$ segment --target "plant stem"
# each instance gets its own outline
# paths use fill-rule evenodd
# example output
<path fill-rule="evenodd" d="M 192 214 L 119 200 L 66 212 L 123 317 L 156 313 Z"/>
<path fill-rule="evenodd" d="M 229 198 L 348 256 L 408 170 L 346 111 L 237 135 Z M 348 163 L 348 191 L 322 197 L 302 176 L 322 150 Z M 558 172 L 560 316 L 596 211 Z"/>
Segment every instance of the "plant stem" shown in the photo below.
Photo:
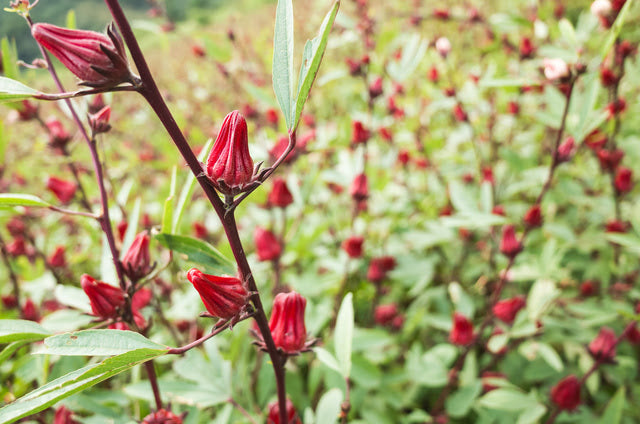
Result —
<path fill-rule="evenodd" d="M 233 406 L 253 424 L 257 424 L 253 417 L 248 413 L 246 409 L 244 409 L 234 398 L 230 398 L 226 401 L 228 402 Z"/>
<path fill-rule="evenodd" d="M 145 367 L 153 392 L 157 410 L 163 409 L 163 406 L 161 398 L 155 370 L 153 363 L 153 360 L 150 360 L 144 363 Z"/>
<path fill-rule="evenodd" d="M 0 252 L 2 256 L 2 259 L 6 266 L 9 274 L 9 278 L 12 284 L 13 288 L 13 294 L 19 309 L 20 306 L 20 290 L 19 283 L 17 277 L 12 268 L 11 264 L 9 260 L 9 256 L 6 248 L 6 244 L 1 236 L 0 239 Z"/>

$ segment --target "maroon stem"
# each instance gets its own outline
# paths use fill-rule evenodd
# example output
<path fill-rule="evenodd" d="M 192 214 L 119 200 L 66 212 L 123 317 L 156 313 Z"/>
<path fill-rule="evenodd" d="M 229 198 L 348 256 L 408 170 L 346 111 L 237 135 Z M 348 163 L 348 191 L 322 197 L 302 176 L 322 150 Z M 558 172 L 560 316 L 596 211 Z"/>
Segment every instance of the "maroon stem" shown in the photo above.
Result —
<path fill-rule="evenodd" d="M 93 165 L 100 193 L 102 208 L 102 214 L 99 219 L 102 230 L 105 233 L 119 281 L 120 286 L 124 291 L 126 288 L 126 282 L 121 263 L 119 259 L 119 253 L 115 243 L 115 240 L 111 223 L 109 216 L 108 199 L 105 188 L 101 162 L 100 162 L 96 148 L 95 141 L 90 138 L 70 99 L 64 99 L 73 119 L 77 126 L 90 151 Z M 59 91 L 64 92 L 65 90 L 55 70 L 48 54 L 40 44 L 38 44 L 41 53 L 47 64 L 48 69 Z M 33 24 L 31 18 L 27 16 L 26 18 L 30 28 Z"/>
<path fill-rule="evenodd" d="M 167 106 L 157 86 L 129 23 L 122 9 L 117 0 L 104 0 L 120 31 L 129 49 L 130 53 L 139 73 L 142 82 L 138 90 L 148 102 L 160 120 L 197 180 L 221 221 L 242 277 L 247 283 L 249 290 L 252 294 L 251 299 L 256 311 L 254 317 L 257 323 L 273 365 L 276 381 L 281 422 L 286 423 L 286 400 L 284 359 L 276 347 L 271 334 L 265 312 L 239 236 L 233 211 L 225 209 L 224 204 L 204 173 L 201 164 L 193 152 Z M 295 133 L 290 135 L 289 152 L 295 145 Z M 273 170 L 285 158 L 281 157 L 279 161 L 274 165 Z"/>
<path fill-rule="evenodd" d="M 163 409 L 163 405 L 162 402 L 156 374 L 155 369 L 153 364 L 153 360 L 150 360 L 144 363 L 145 367 L 153 392 L 157 410 Z"/>

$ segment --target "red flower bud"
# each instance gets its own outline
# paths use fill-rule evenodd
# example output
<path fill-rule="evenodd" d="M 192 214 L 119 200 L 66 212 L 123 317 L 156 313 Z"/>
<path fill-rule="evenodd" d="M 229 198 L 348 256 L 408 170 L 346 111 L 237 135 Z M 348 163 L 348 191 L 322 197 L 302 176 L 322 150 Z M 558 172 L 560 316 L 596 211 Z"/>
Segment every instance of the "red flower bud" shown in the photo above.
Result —
<path fill-rule="evenodd" d="M 98 281 L 85 273 L 81 278 L 81 286 L 85 293 L 89 298 L 92 310 L 94 315 L 103 319 L 113 318 L 117 317 L 120 308 L 124 305 L 125 301 L 124 292 L 118 287 L 113 286 L 102 281 Z"/>
<path fill-rule="evenodd" d="M 502 216 L 506 216 L 506 213 L 503 206 L 501 205 L 495 205 L 492 209 L 492 214 Z"/>
<path fill-rule="evenodd" d="M 616 189 L 619 194 L 623 194 L 628 192 L 632 190 L 633 186 L 633 173 L 631 169 L 624 167 L 619 167 L 616 172 L 614 182 Z"/>
<path fill-rule="evenodd" d="M 67 29 L 44 23 L 39 23 L 32 26 L 31 31 L 34 38 L 40 44 L 61 61 L 63 65 L 81 80 L 80 84 L 92 87 L 111 87 L 133 79 L 128 66 L 124 45 L 113 24 L 108 27 L 107 35 L 91 31 Z"/>
<path fill-rule="evenodd" d="M 37 307 L 33 301 L 28 297 L 22 307 L 21 314 L 22 319 L 27 320 L 38 322 L 41 317 Z"/>
<path fill-rule="evenodd" d="M 64 406 L 60 406 L 55 412 L 53 424 L 78 424 L 78 422 L 72 419 L 72 411 L 68 409 Z"/>
<path fill-rule="evenodd" d="M 439 78 L 439 76 L 438 69 L 434 66 L 433 66 L 429 69 L 428 76 L 429 80 L 434 83 L 437 83 Z"/>
<path fill-rule="evenodd" d="M 615 74 L 611 68 L 606 67 L 602 67 L 600 70 L 600 78 L 601 82 L 604 87 L 610 87 L 616 84 L 618 80 L 618 78 Z"/>
<path fill-rule="evenodd" d="M 576 409 L 580 402 L 580 381 L 573 375 L 566 377 L 556 384 L 551 390 L 551 401 L 558 406 L 559 410 L 565 410 L 570 411 Z"/>
<path fill-rule="evenodd" d="M 212 315 L 224 319 L 230 319 L 238 314 L 246 304 L 249 296 L 247 291 L 243 285 L 241 280 L 235 277 L 227 276 L 218 276 L 205 274 L 194 267 L 187 272 L 187 278 L 198 292 L 207 310 Z"/>
<path fill-rule="evenodd" d="M 434 9 L 433 14 L 433 15 L 436 19 L 447 20 L 450 18 L 450 15 L 448 10 L 446 9 Z"/>
<path fill-rule="evenodd" d="M 22 236 L 26 230 L 26 226 L 22 219 L 17 216 L 13 216 L 6 224 L 7 229 L 11 235 L 15 237 Z"/>
<path fill-rule="evenodd" d="M 25 242 L 24 237 L 18 235 L 15 239 L 6 245 L 6 249 L 8 254 L 13 257 L 17 257 L 23 255 L 27 253 L 26 243 Z"/>
<path fill-rule="evenodd" d="M 118 233 L 119 239 L 122 240 L 124 239 L 125 234 L 128 227 L 128 222 L 124 220 L 118 223 L 116 228 Z"/>
<path fill-rule="evenodd" d="M 94 135 L 107 132 L 111 129 L 111 125 L 109 123 L 110 118 L 111 110 L 110 106 L 106 105 L 100 110 L 94 114 L 89 115 L 89 121 L 90 127 Z"/>
<path fill-rule="evenodd" d="M 401 166 L 407 166 L 410 161 L 411 157 L 409 152 L 408 151 L 404 149 L 400 151 L 399 150 L 397 159 Z"/>
<path fill-rule="evenodd" d="M 71 135 L 65 130 L 61 122 L 55 118 L 51 118 L 46 121 L 46 126 L 49 133 L 49 139 L 48 143 L 50 147 L 57 148 L 62 148 L 66 146 L 71 139 Z"/>
<path fill-rule="evenodd" d="M 608 150 L 602 149 L 597 151 L 597 155 L 600 163 L 601 169 L 604 171 L 615 171 L 622 160 L 624 156 L 624 151 L 619 149 L 613 150 Z"/>
<path fill-rule="evenodd" d="M 199 222 L 194 222 L 192 225 L 193 232 L 196 238 L 205 239 L 208 237 L 208 231 L 205 225 Z"/>
<path fill-rule="evenodd" d="M 275 126 L 277 126 L 279 118 L 278 115 L 277 111 L 273 108 L 269 108 L 266 112 L 265 114 L 267 122 Z"/>
<path fill-rule="evenodd" d="M 596 337 L 596 338 L 591 341 L 588 348 L 590 354 L 597 360 L 608 362 L 612 362 L 616 354 L 616 335 L 614 331 L 606 327 L 602 327 Z"/>
<path fill-rule="evenodd" d="M 375 323 L 381 326 L 387 326 L 392 324 L 394 319 L 398 316 L 398 311 L 396 303 L 391 303 L 377 306 L 374 311 L 374 319 Z"/>
<path fill-rule="evenodd" d="M 456 119 L 460 122 L 464 122 L 468 121 L 468 116 L 467 114 L 460 103 L 458 103 L 454 106 L 453 111 L 453 113 Z"/>
<path fill-rule="evenodd" d="M 525 37 L 521 39 L 519 47 L 520 58 L 523 59 L 527 59 L 531 58 L 534 54 L 535 52 L 535 48 L 530 38 L 526 37 Z"/>
<path fill-rule="evenodd" d="M 65 253 L 65 246 L 57 246 L 55 250 L 51 256 L 47 259 L 47 263 L 51 266 L 55 268 L 62 268 L 66 266 Z"/>
<path fill-rule="evenodd" d="M 269 404 L 269 412 L 267 420 L 267 424 L 302 424 L 302 421 L 298 415 L 292 402 L 287 398 L 286 405 L 286 409 L 287 423 L 281 423 L 279 409 L 279 405 L 277 401 Z"/>
<path fill-rule="evenodd" d="M 134 282 L 148 274 L 151 270 L 149 243 L 150 239 L 146 230 L 137 235 L 122 260 L 122 263 L 125 274 Z"/>
<path fill-rule="evenodd" d="M 350 192 L 353 199 L 357 201 L 364 200 L 368 197 L 368 182 L 366 174 L 362 173 L 356 176 L 353 181 L 351 187 Z"/>
<path fill-rule="evenodd" d="M 556 156 L 558 163 L 567 162 L 572 158 L 575 145 L 574 137 L 567 137 L 567 139 L 559 145 L 557 151 Z"/>
<path fill-rule="evenodd" d="M 393 139 L 393 135 L 390 129 L 385 127 L 381 127 L 379 130 L 379 133 L 383 140 L 387 142 L 391 142 Z"/>
<path fill-rule="evenodd" d="M 536 204 L 529 208 L 525 214 L 523 219 L 527 227 L 532 228 L 536 228 L 541 226 L 543 222 L 543 218 L 540 205 Z"/>
<path fill-rule="evenodd" d="M 517 314 L 526 304 L 525 298 L 521 296 L 518 296 L 513 298 L 500 301 L 495 304 L 492 309 L 494 315 L 500 320 L 508 324 L 512 324 Z"/>
<path fill-rule="evenodd" d="M 280 293 L 275 297 L 269 326 L 275 345 L 289 355 L 298 353 L 304 348 L 307 336 L 304 318 L 306 303 L 306 298 L 295 292 Z"/>
<path fill-rule="evenodd" d="M 243 116 L 236 110 L 228 114 L 224 120 L 206 164 L 206 173 L 220 192 L 226 195 L 234 195 L 238 193 L 252 180 L 253 172 L 253 161 L 249 153 L 247 125 Z"/>
<path fill-rule="evenodd" d="M 515 233 L 515 229 L 513 225 L 505 225 L 502 230 L 502 236 L 500 244 L 500 252 L 509 258 L 514 258 L 521 252 L 523 247 L 520 241 L 516 237 Z"/>
<path fill-rule="evenodd" d="M 38 113 L 38 106 L 32 103 L 25 99 L 21 102 L 21 106 L 18 110 L 18 116 L 21 121 L 28 121 L 35 118 Z"/>
<path fill-rule="evenodd" d="M 623 98 L 618 98 L 613 101 L 607 105 L 606 109 L 608 113 L 609 118 L 611 118 L 625 111 L 626 109 L 626 102 Z"/>
<path fill-rule="evenodd" d="M 584 140 L 584 142 L 588 148 L 596 152 L 600 151 L 604 146 L 607 142 L 607 135 L 598 129 L 594 129 Z"/>
<path fill-rule="evenodd" d="M 272 232 L 256 226 L 254 233 L 254 241 L 256 248 L 256 252 L 260 261 L 270 261 L 279 258 L 282 252 L 282 247 L 276 237 Z"/>
<path fill-rule="evenodd" d="M 361 121 L 352 121 L 352 134 L 351 141 L 353 144 L 357 144 L 366 143 L 370 137 L 370 131 L 364 127 Z"/>
<path fill-rule="evenodd" d="M 514 101 L 510 101 L 508 104 L 507 109 L 508 113 L 512 115 L 518 115 L 520 111 L 520 107 L 518 103 Z"/>
<path fill-rule="evenodd" d="M 351 236 L 343 241 L 342 245 L 342 249 L 347 253 L 350 258 L 360 258 L 363 253 L 363 246 L 364 238 L 360 236 Z"/>
<path fill-rule="evenodd" d="M 489 167 L 484 167 L 482 170 L 482 181 L 490 183 L 492 186 L 495 182 L 495 181 L 492 169 Z"/>
<path fill-rule="evenodd" d="M 587 280 L 582 283 L 581 284 L 579 289 L 580 291 L 581 296 L 586 297 L 592 296 L 596 294 L 597 292 L 598 286 L 597 282 L 591 280 Z"/>
<path fill-rule="evenodd" d="M 373 258 L 370 263 L 367 274 L 367 279 L 374 283 L 378 283 L 385 279 L 387 275 L 387 273 L 394 269 L 396 264 L 395 259 L 391 256 L 382 256 L 384 257 Z"/>
<path fill-rule="evenodd" d="M 467 317 L 457 312 L 453 314 L 453 326 L 450 333 L 449 337 L 449 341 L 453 344 L 462 346 L 467 345 L 472 342 L 474 338 L 473 329 L 473 324 Z"/>
<path fill-rule="evenodd" d="M 177 415 L 170 411 L 163 409 L 158 410 L 158 411 L 151 413 L 144 418 L 141 424 L 183 424 L 183 417 Z"/>
<path fill-rule="evenodd" d="M 57 198 L 61 203 L 65 204 L 70 202 L 74 198 L 77 187 L 76 184 L 70 181 L 63 180 L 52 176 L 48 178 L 47 187 Z"/>
<path fill-rule="evenodd" d="M 377 77 L 370 83 L 369 88 L 369 95 L 371 99 L 373 99 L 379 96 L 383 93 L 383 81 L 381 77 Z"/>
<path fill-rule="evenodd" d="M 287 186 L 285 180 L 281 178 L 275 178 L 274 180 L 272 189 L 268 196 L 268 204 L 276 207 L 285 208 L 289 205 L 293 203 L 293 197 Z"/>
<path fill-rule="evenodd" d="M 634 325 L 630 327 L 627 331 L 625 335 L 626 338 L 629 342 L 630 343 L 634 345 L 640 344 L 640 330 L 638 330 L 637 323 L 634 323 Z"/>
<path fill-rule="evenodd" d="M 618 220 L 609 220 L 605 225 L 605 231 L 611 233 L 625 233 L 627 230 L 629 226 L 627 222 L 622 221 Z"/>

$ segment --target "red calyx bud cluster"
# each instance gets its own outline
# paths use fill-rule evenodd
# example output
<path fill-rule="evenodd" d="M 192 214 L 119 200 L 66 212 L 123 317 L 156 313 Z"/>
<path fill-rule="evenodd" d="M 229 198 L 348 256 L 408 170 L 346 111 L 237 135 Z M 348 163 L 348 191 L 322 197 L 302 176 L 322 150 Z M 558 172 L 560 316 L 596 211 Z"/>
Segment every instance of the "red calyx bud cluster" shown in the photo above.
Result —
<path fill-rule="evenodd" d="M 72 411 L 68 409 L 64 406 L 61 406 L 56 409 L 53 424 L 78 424 L 78 422 L 72 418 Z"/>
<path fill-rule="evenodd" d="M 304 316 L 306 305 L 306 298 L 295 292 L 280 293 L 275 297 L 270 319 L 269 326 L 275 345 L 285 353 L 290 355 L 297 354 L 305 349 L 307 335 L 305 325 Z"/>
<path fill-rule="evenodd" d="M 559 145 L 556 154 L 557 163 L 561 163 L 570 161 L 573 155 L 575 146 L 575 141 L 573 137 L 567 137 L 566 140 Z"/>
<path fill-rule="evenodd" d="M 28 121 L 35 118 L 38 114 L 38 106 L 27 100 L 23 100 L 21 103 L 21 107 L 18 110 L 18 116 L 21 121 Z M 2 73 L 1 69 L 0 73 Z"/>
<path fill-rule="evenodd" d="M 383 94 L 383 81 L 381 77 L 377 77 L 370 83 L 369 88 L 369 95 L 371 99 L 373 99 Z"/>
<path fill-rule="evenodd" d="M 404 316 L 399 313 L 397 305 L 394 302 L 389 304 L 385 304 L 379 305 L 375 308 L 374 313 L 374 320 L 377 325 L 384 326 L 389 326 L 395 329 L 400 329 L 404 323 Z"/>
<path fill-rule="evenodd" d="M 55 148 L 62 149 L 68 144 L 72 137 L 64 127 L 60 121 L 55 118 L 49 118 L 46 122 L 46 126 L 49 133 L 49 139 L 48 143 L 50 147 Z"/>
<path fill-rule="evenodd" d="M 227 276 L 218 276 L 205 274 L 194 267 L 187 272 L 187 278 L 198 292 L 208 312 L 213 316 L 227 320 L 232 318 L 239 314 L 246 305 L 249 295 L 241 280 L 235 277 Z"/>
<path fill-rule="evenodd" d="M 99 88 L 108 88 L 126 82 L 132 82 L 134 78 L 129 69 L 123 42 L 112 23 L 108 28 L 107 35 L 91 31 L 77 30 L 58 27 L 47 23 L 39 23 L 31 26 L 31 32 L 36 41 L 62 62 L 62 64 L 81 80 L 79 84 Z"/>
<path fill-rule="evenodd" d="M 347 253 L 350 258 L 360 258 L 363 253 L 363 248 L 364 238 L 360 236 L 351 236 L 343 241 L 342 245 L 342 249 Z"/>
<path fill-rule="evenodd" d="M 125 302 L 124 292 L 118 287 L 113 286 L 104 282 L 96 280 L 87 274 L 81 276 L 81 286 L 85 293 L 89 298 L 93 314 L 102 319 L 116 318 Z"/>
<path fill-rule="evenodd" d="M 281 423 L 280 416 L 280 411 L 278 402 L 273 402 L 269 404 L 269 411 L 267 420 L 267 424 L 302 424 L 302 421 L 299 416 L 293 404 L 290 399 L 287 399 L 286 404 L 286 411 L 287 423 Z"/>
<path fill-rule="evenodd" d="M 381 256 L 383 257 L 373 258 L 370 262 L 369 267 L 367 273 L 367 279 L 376 284 L 382 282 L 387 276 L 388 272 L 392 271 L 395 267 L 396 263 L 395 259 L 391 256 Z"/>
<path fill-rule="evenodd" d="M 239 193 L 253 179 L 253 161 L 249 153 L 247 124 L 243 116 L 236 110 L 228 114 L 224 120 L 206 164 L 206 174 L 221 193 L 232 196 Z"/>
<path fill-rule="evenodd" d="M 254 232 L 254 241 L 256 248 L 256 252 L 260 261 L 270 261 L 278 259 L 282 252 L 282 247 L 276 236 L 270 231 L 257 226 Z"/>
<path fill-rule="evenodd" d="M 526 37 L 525 37 L 521 39 L 519 47 L 520 58 L 523 59 L 529 59 L 533 57 L 535 53 L 535 47 L 532 42 L 530 38 Z"/>
<path fill-rule="evenodd" d="M 467 317 L 457 312 L 453 314 L 453 325 L 449 335 L 449 340 L 452 344 L 462 346 L 470 344 L 474 340 L 473 328 L 473 324 Z"/>
<path fill-rule="evenodd" d="M 616 355 L 616 336 L 614 331 L 606 327 L 602 327 L 597 336 L 590 342 L 588 349 L 590 354 L 597 360 L 612 363 Z"/>
<path fill-rule="evenodd" d="M 268 205 L 282 208 L 286 208 L 288 206 L 293 203 L 293 197 L 286 184 L 285 180 L 278 177 L 274 179 L 274 180 L 272 189 L 268 196 Z"/>
<path fill-rule="evenodd" d="M 624 194 L 632 190 L 633 186 L 633 171 L 626 167 L 620 167 L 617 168 L 615 176 L 614 183 L 616 190 L 619 194 Z"/>
<path fill-rule="evenodd" d="M 356 176 L 353 181 L 351 186 L 350 193 L 353 199 L 357 202 L 359 202 L 367 199 L 368 195 L 368 180 L 366 174 L 362 173 Z"/>
<path fill-rule="evenodd" d="M 111 126 L 109 123 L 111 111 L 111 107 L 107 105 L 94 114 L 90 114 L 88 118 L 89 122 L 93 135 L 95 135 L 108 132 L 111 128 Z"/>
<path fill-rule="evenodd" d="M 495 304 L 492 309 L 494 315 L 500 320 L 508 324 L 512 324 L 517 314 L 521 309 L 525 307 L 526 301 L 523 296 L 518 296 L 513 298 L 500 301 Z"/>
<path fill-rule="evenodd" d="M 576 376 L 572 375 L 566 377 L 556 384 L 551 390 L 551 401 L 561 410 L 571 411 L 576 409 L 580 403 L 580 383 Z"/>
<path fill-rule="evenodd" d="M 610 150 L 601 149 L 597 151 L 597 155 L 602 171 L 612 172 L 616 170 L 622 160 L 624 156 L 624 151 L 620 150 L 621 149 Z"/>
<path fill-rule="evenodd" d="M 124 271 L 129 278 L 135 282 L 150 273 L 151 267 L 149 247 L 150 238 L 146 230 L 137 235 L 123 258 L 122 263 Z"/>
<path fill-rule="evenodd" d="M 57 246 L 53 253 L 47 258 L 47 262 L 51 267 L 58 268 L 63 268 L 66 266 L 66 262 L 65 255 L 66 251 L 64 246 Z"/>

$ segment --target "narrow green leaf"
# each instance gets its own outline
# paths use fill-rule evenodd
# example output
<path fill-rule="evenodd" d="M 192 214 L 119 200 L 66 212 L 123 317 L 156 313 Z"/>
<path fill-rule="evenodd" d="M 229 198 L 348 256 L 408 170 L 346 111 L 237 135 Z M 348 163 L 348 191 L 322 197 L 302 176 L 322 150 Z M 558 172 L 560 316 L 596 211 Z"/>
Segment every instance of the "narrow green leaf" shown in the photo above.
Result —
<path fill-rule="evenodd" d="M 28 344 L 29 342 L 30 341 L 21 340 L 23 341 L 18 341 L 11 343 L 3 349 L 0 353 L 0 363 L 2 363 L 6 360 L 10 358 L 13 354 L 15 352 L 22 347 Z"/>
<path fill-rule="evenodd" d="M 34 341 L 41 340 L 51 335 L 51 332 L 47 330 L 35 322 L 26 320 L 14 320 L 4 319 L 0 321 L 0 343 L 10 343 L 18 341 Z"/>
<path fill-rule="evenodd" d="M 288 129 L 292 129 L 292 116 L 293 70 L 293 49 L 294 45 L 293 30 L 293 13 L 292 0 L 278 0 L 276 11 L 272 76 L 273 86 L 276 97 L 285 118 L 285 121 Z"/>
<path fill-rule="evenodd" d="M 188 201 L 189 201 L 196 183 L 196 177 L 190 172 L 181 192 L 174 212 L 173 213 L 173 219 L 171 233 L 176 233 L 176 232 L 181 220 Z M 210 150 L 213 143 L 213 139 L 209 138 L 197 159 L 202 162 L 209 153 Z M 163 228 L 163 232 L 165 232 L 164 227 Z"/>
<path fill-rule="evenodd" d="M 570 21 L 564 18 L 559 21 L 559 29 L 562 36 L 562 39 L 570 43 L 572 48 L 578 48 L 578 43 L 574 27 L 573 26 Z"/>
<path fill-rule="evenodd" d="M 5 160 L 5 155 L 6 147 L 8 143 L 9 139 L 9 136 L 2 121 L 0 121 L 0 166 L 4 164 Z"/>
<path fill-rule="evenodd" d="M 139 196 L 135 201 L 134 206 L 130 215 L 129 216 L 128 224 L 123 239 L 121 251 L 120 255 L 120 259 L 123 259 L 130 246 L 131 246 L 135 238 L 137 232 L 139 219 L 141 210 L 141 199 Z"/>
<path fill-rule="evenodd" d="M 482 393 L 482 383 L 479 379 L 473 383 L 473 384 L 459 388 L 458 390 L 447 397 L 445 405 L 447 411 L 451 417 L 460 418 L 467 415 L 476 398 Z"/>
<path fill-rule="evenodd" d="M 3 37 L 0 43 L 0 47 L 1 53 L 0 57 L 2 60 L 2 67 L 5 77 L 15 79 L 19 76 L 17 64 L 18 57 L 17 54 L 17 50 L 15 40 L 11 43 L 9 41 L 7 37 Z"/>
<path fill-rule="evenodd" d="M 535 399 L 525 393 L 511 389 L 504 388 L 506 389 L 499 388 L 489 392 L 479 399 L 478 404 L 486 408 L 498 410 L 515 412 L 522 411 L 537 405 Z"/>
<path fill-rule="evenodd" d="M 163 211 L 161 231 L 165 233 L 172 233 L 173 214 L 174 208 L 177 180 L 177 166 L 173 166 L 172 170 L 170 186 L 169 194 L 165 201 Z"/>
<path fill-rule="evenodd" d="M 618 390 L 614 396 L 609 402 L 603 414 L 598 423 L 599 424 L 618 424 L 621 422 L 625 401 L 625 387 L 623 386 L 618 389 Z"/>
<path fill-rule="evenodd" d="M 328 41 L 328 37 L 336 17 L 340 4 L 340 0 L 336 0 L 333 6 L 324 19 L 317 36 L 311 40 L 308 40 L 304 49 L 302 62 L 299 75 L 297 93 L 295 103 L 295 116 L 292 127 L 292 131 L 296 129 L 298 124 L 306 101 L 319 69 Z"/>
<path fill-rule="evenodd" d="M 165 354 L 167 350 L 149 349 L 137 349 L 107 359 L 97 364 L 89 365 L 65 375 L 46 384 L 0 409 L 0 424 L 9 424 L 19 419 L 41 411 L 61 400 L 142 363 Z"/>
<path fill-rule="evenodd" d="M 87 330 L 57 335 L 49 337 L 45 339 L 43 348 L 35 353 L 42 354 L 51 354 L 67 356 L 106 356 L 119 355 L 136 349 L 166 350 L 167 347 L 156 343 L 136 332 L 120 330 L 112 330 L 104 329 L 102 330 Z"/>
<path fill-rule="evenodd" d="M 348 293 L 343 300 L 337 318 L 334 339 L 336 358 L 340 367 L 340 372 L 344 378 L 349 378 L 351 370 L 351 362 L 352 344 L 354 325 L 354 313 L 352 299 L 352 293 Z"/>
<path fill-rule="evenodd" d="M 324 394 L 318 403 L 316 410 L 316 415 L 315 424 L 334 424 L 337 422 L 341 404 L 343 397 L 342 390 L 335 388 Z"/>
<path fill-rule="evenodd" d="M 76 16 L 75 12 L 73 9 L 69 10 L 66 16 L 66 28 L 72 29 L 76 29 L 77 28 L 76 21 Z"/>
<path fill-rule="evenodd" d="M 0 194 L 0 207 L 19 206 L 42 207 L 48 207 L 51 205 L 38 197 L 34 195 L 29 194 L 9 193 Z"/>
<path fill-rule="evenodd" d="M 616 19 L 609 31 L 609 36 L 605 42 L 602 47 L 600 55 L 603 61 L 608 54 L 615 41 L 618 37 L 621 31 L 628 12 L 632 5 L 633 1 L 627 1 L 622 8 L 618 14 Z"/>
<path fill-rule="evenodd" d="M 340 373 L 341 373 L 340 365 L 338 363 L 335 357 L 329 352 L 323 348 L 317 347 L 313 349 L 318 359 L 319 360 L 330 368 Z"/>
<path fill-rule="evenodd" d="M 0 103 L 5 102 L 9 102 L 21 100 L 30 98 L 38 94 L 38 91 L 27 86 L 23 84 L 18 81 L 5 77 L 0 77 Z"/>
<path fill-rule="evenodd" d="M 205 272 L 214 273 L 222 273 L 231 275 L 235 274 L 235 265 L 211 245 L 203 241 L 190 237 L 160 233 L 154 237 L 165 247 L 176 252 L 186 255 L 187 260 L 203 267 Z"/>

